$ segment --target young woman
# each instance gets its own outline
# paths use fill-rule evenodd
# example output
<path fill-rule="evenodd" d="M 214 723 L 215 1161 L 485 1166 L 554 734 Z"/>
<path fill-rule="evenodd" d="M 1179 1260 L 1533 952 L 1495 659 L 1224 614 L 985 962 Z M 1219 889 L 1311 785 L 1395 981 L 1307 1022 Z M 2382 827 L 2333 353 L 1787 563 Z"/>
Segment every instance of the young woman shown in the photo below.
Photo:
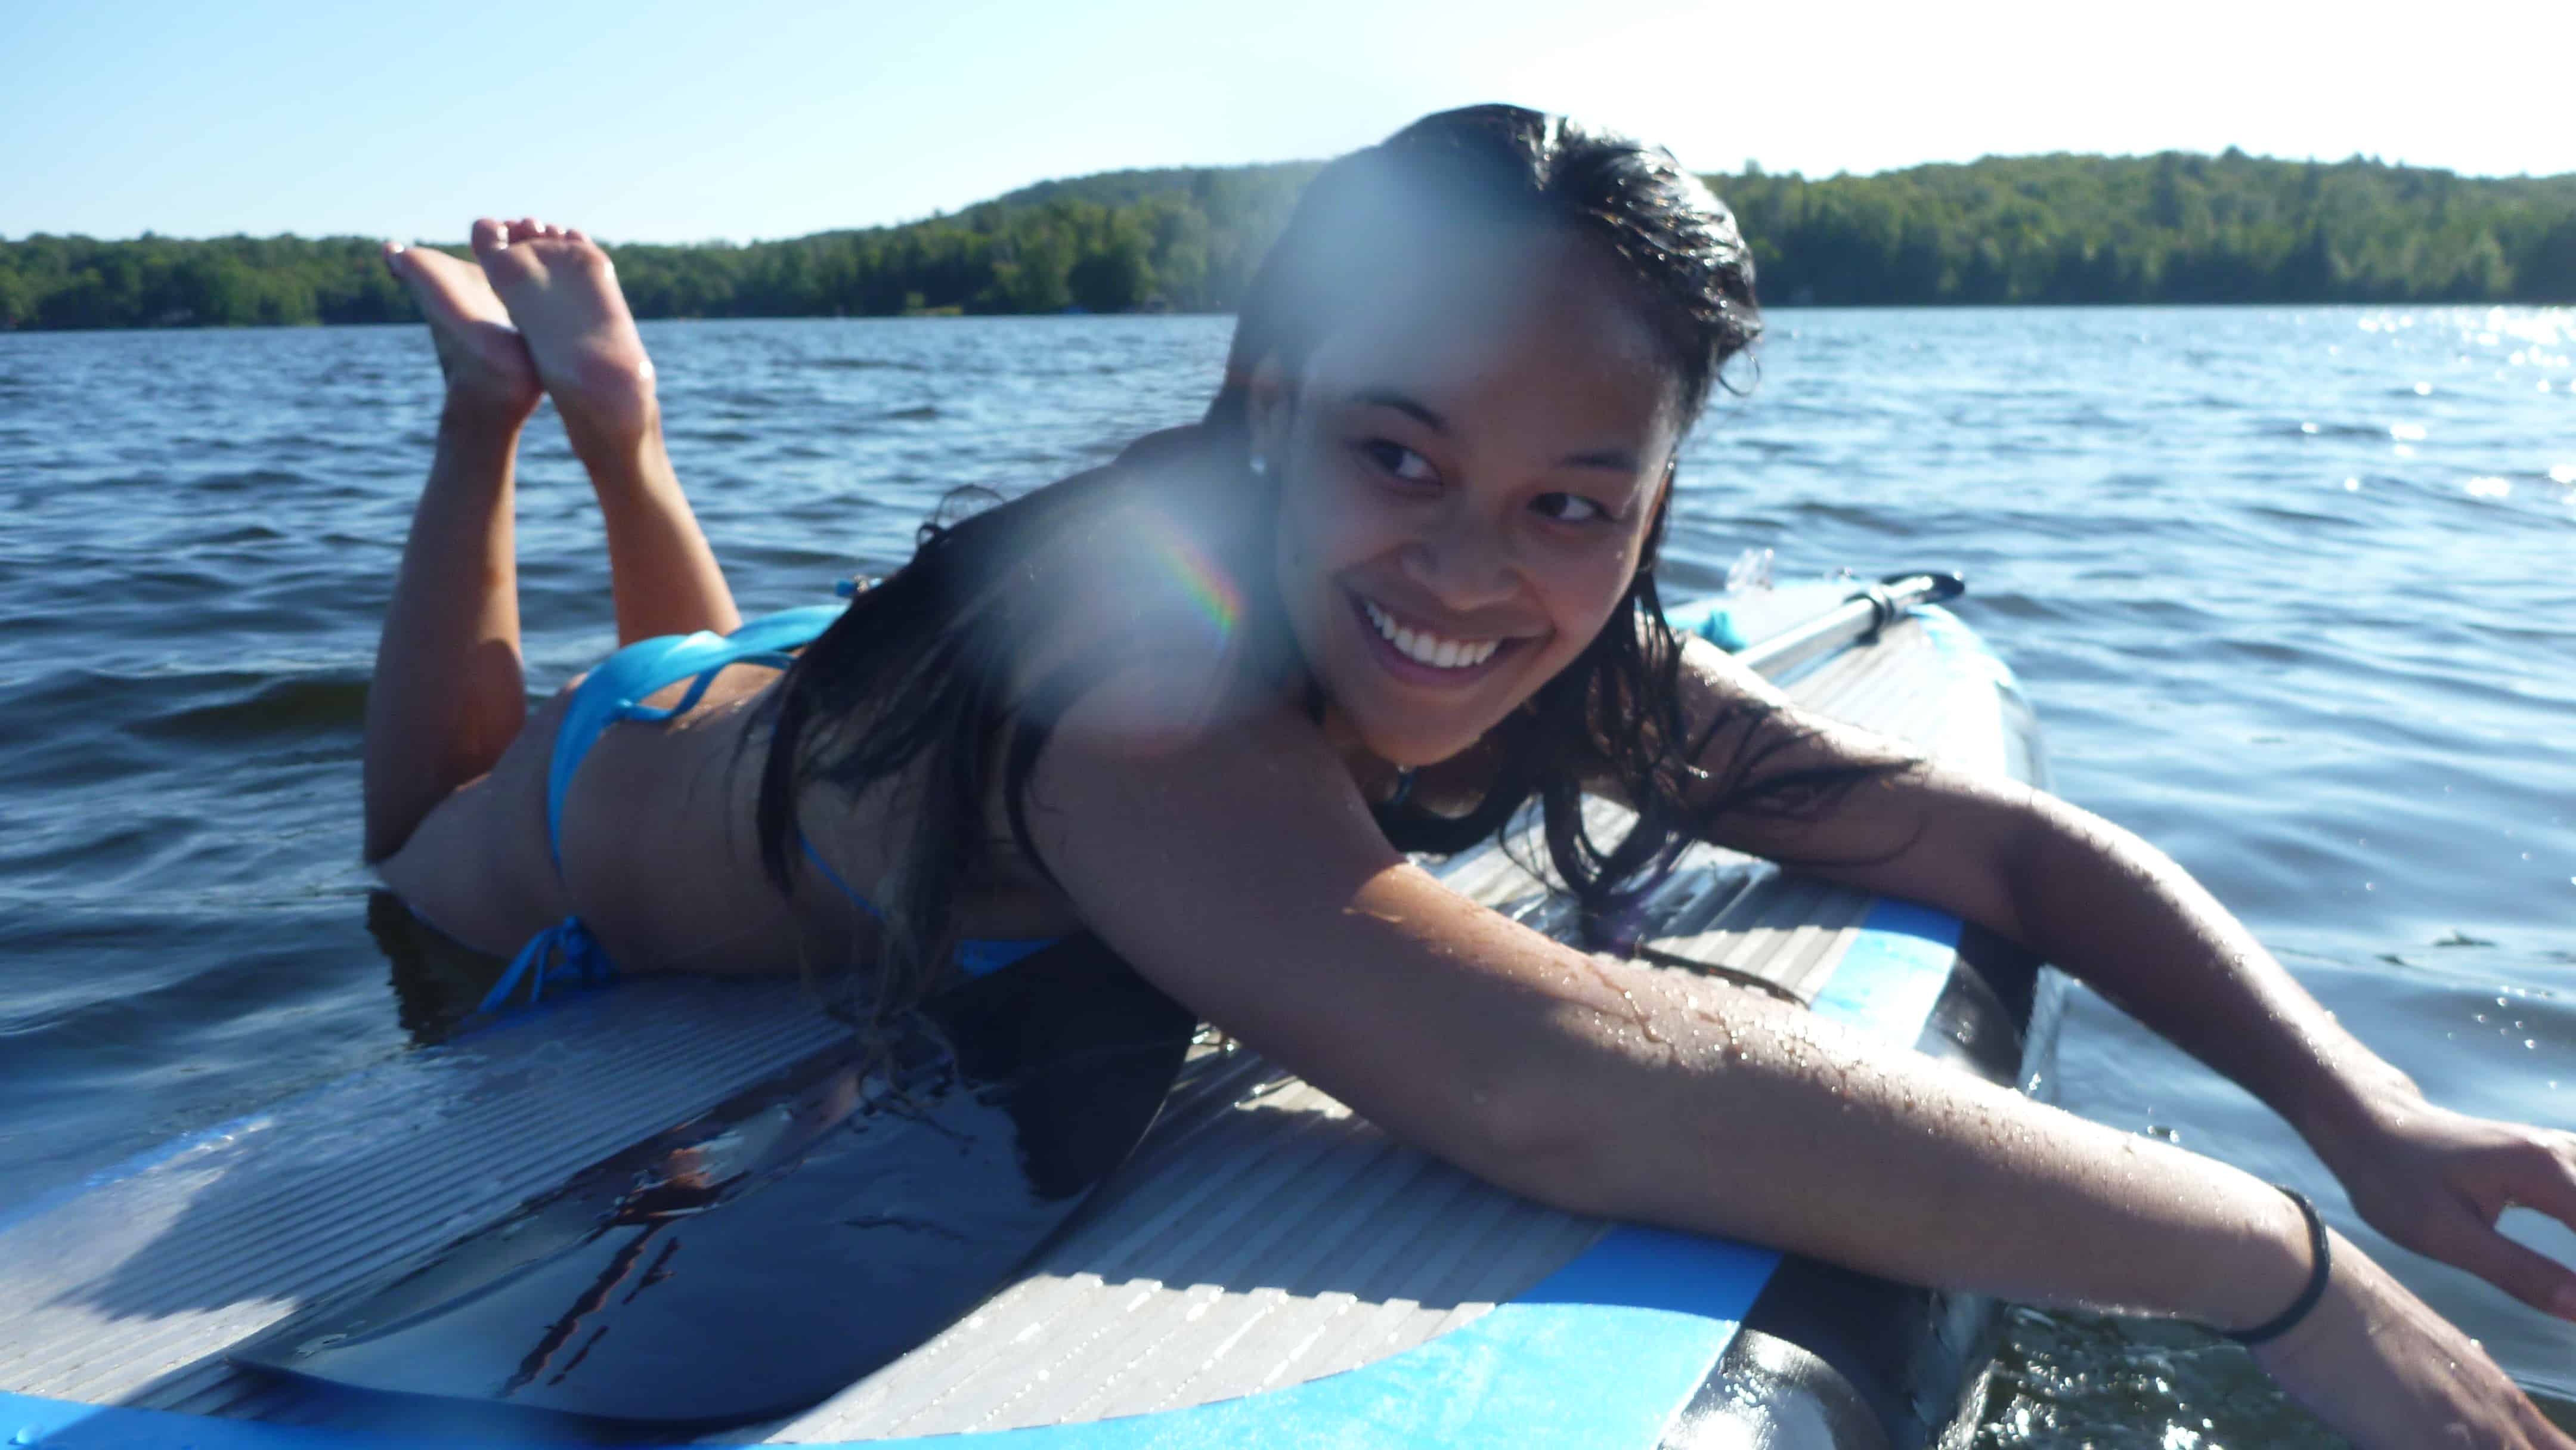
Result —
<path fill-rule="evenodd" d="M 545 971 L 792 968 L 822 962 L 876 1011 L 1076 933 L 1096 936 L 1153 983 L 1405 1138 L 1495 1182 L 1562 1208 L 1753 1239 L 1902 1280 L 2247 1329 L 2307 1306 L 2256 1358 L 2357 1444 L 2569 1446 L 2477 1348 L 2340 1237 L 2320 1261 L 2302 1204 L 2230 1167 L 2086 1122 L 1851 1036 L 1729 984 L 1595 960 L 1449 894 L 1403 853 L 1472 841 L 1536 797 L 1557 869 L 1594 909 L 1693 837 L 1799 862 L 1828 877 L 1945 907 L 2071 969 L 2284 1112 L 2336 1171 L 2373 1224 L 2546 1310 L 2576 1318 L 2576 1276 L 2494 1231 L 2510 1202 L 2576 1220 L 2576 1140 L 2444 1112 L 2348 1035 L 2171 860 L 2099 818 L 2026 788 L 1961 774 L 1792 707 L 1717 651 L 1664 630 L 1652 579 L 1679 447 L 1725 363 L 1758 332 L 1747 254 L 1726 211 L 1663 152 L 1525 110 L 1489 106 L 1428 118 L 1316 179 L 1246 299 L 1223 385 L 1201 424 L 1142 440 L 1114 465 L 930 531 L 913 562 L 840 615 L 742 623 L 662 451 L 650 367 L 603 254 L 576 230 L 477 222 L 477 268 L 429 251 L 388 253 L 429 314 L 449 388 L 436 453 L 390 611 L 367 721 L 366 842 L 389 884 L 448 934 Z M 513 445 L 541 391 L 554 399 L 604 508 L 622 651 L 529 717 L 521 688 L 511 534 Z M 1637 807 L 1637 833 L 1597 850 L 1575 822 L 1586 789 Z"/>

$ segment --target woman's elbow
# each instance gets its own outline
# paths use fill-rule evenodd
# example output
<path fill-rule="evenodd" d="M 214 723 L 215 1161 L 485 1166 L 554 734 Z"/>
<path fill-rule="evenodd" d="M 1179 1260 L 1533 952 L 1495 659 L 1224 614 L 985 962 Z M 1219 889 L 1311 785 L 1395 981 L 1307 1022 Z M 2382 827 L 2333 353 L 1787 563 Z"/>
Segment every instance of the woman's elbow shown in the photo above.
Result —
<path fill-rule="evenodd" d="M 1619 1216 L 1633 1207 L 1618 1190 L 1617 1130 L 1585 1105 L 1590 1095 L 1580 1085 L 1553 1074 L 1525 1071 L 1487 1076 L 1468 1085 L 1450 1109 L 1454 1120 L 1436 1152 L 1475 1176 L 1558 1211 L 1590 1216 Z"/>

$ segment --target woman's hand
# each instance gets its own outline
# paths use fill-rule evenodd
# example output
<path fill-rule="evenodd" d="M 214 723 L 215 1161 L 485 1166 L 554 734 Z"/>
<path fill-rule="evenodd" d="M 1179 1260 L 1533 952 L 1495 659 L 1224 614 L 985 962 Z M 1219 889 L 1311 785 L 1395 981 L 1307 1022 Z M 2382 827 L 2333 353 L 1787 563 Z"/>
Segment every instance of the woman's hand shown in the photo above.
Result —
<path fill-rule="evenodd" d="M 2501 1447 L 2505 1450 L 2576 1450 L 2576 1443 L 2551 1425 L 2478 1345 L 2420 1301 L 2347 1241 L 2337 1236 L 2327 1294 L 2292 1332 L 2253 1351 L 2255 1360 L 2291 1394 L 2361 1450 L 2415 1450 L 2428 1446 Z"/>
<path fill-rule="evenodd" d="M 2576 1135 L 2483 1119 L 2431 1106 L 2409 1088 L 2376 1094 L 2349 1125 L 2314 1137 L 2320 1153 L 2341 1180 L 2363 1219 L 2401 1246 L 2472 1272 L 2533 1307 L 2561 1318 L 2576 1319 L 2576 1271 L 2500 1234 L 2495 1223 L 2509 1206 L 2528 1206 L 2576 1227 Z"/>

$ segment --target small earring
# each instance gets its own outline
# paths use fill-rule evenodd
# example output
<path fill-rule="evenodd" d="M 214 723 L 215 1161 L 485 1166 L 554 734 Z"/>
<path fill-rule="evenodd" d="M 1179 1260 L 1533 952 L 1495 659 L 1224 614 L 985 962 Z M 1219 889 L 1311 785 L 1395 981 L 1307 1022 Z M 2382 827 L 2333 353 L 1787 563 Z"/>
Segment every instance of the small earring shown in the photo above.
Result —
<path fill-rule="evenodd" d="M 1251 473 L 1259 478 L 1268 474 L 1268 460 L 1262 452 L 1255 450 L 1248 455 L 1248 466 Z"/>

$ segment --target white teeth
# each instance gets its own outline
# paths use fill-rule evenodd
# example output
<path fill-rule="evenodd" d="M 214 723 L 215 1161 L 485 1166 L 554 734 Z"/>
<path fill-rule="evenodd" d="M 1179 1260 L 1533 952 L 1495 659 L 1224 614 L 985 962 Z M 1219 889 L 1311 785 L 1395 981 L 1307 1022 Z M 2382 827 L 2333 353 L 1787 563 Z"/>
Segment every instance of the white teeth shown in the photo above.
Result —
<path fill-rule="evenodd" d="M 1493 639 L 1470 641 L 1446 639 L 1399 625 L 1387 612 L 1370 601 L 1362 599 L 1364 610 L 1379 632 L 1403 654 L 1417 662 L 1437 668 L 1465 668 L 1481 664 L 1492 656 L 1501 641 Z"/>

